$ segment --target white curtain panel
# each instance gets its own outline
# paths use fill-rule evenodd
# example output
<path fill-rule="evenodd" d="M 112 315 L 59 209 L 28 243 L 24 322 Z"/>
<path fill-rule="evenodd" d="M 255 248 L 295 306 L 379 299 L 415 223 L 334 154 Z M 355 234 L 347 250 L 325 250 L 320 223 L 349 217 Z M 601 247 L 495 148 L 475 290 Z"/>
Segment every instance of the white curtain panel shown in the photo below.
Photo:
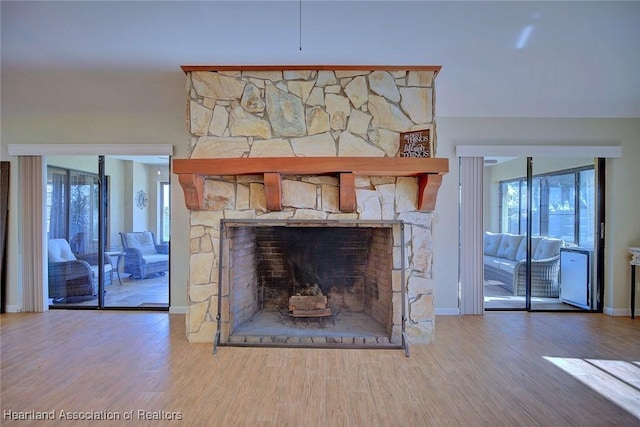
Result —
<path fill-rule="evenodd" d="M 42 312 L 46 310 L 48 295 L 45 295 L 46 281 L 46 252 L 43 223 L 44 189 L 43 156 L 19 156 L 19 163 L 20 187 L 21 195 L 20 199 L 22 205 L 21 212 L 31 213 L 21 218 L 20 235 L 22 262 L 23 287 L 22 306 L 22 312 Z"/>
<path fill-rule="evenodd" d="M 483 314 L 484 310 L 483 303 L 483 188 L 484 157 L 460 157 L 460 189 L 461 193 L 460 218 L 459 278 L 460 282 L 460 311 L 462 315 Z"/>

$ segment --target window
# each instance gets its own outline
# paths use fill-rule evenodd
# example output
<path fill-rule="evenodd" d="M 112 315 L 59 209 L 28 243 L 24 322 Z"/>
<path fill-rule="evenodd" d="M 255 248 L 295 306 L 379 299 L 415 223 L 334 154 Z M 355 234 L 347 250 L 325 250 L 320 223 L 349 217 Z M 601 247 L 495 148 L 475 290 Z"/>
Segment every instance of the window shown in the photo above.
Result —
<path fill-rule="evenodd" d="M 595 199 L 595 178 L 594 167 L 588 167 L 537 175 L 532 178 L 532 234 L 559 238 L 569 243 L 584 247 L 593 247 L 594 243 Z M 525 178 L 500 182 L 500 201 L 501 205 L 500 228 L 502 232 L 525 234 L 527 222 L 527 182 Z"/>
<path fill-rule="evenodd" d="M 165 243 L 169 242 L 170 238 L 170 187 L 169 182 L 160 182 L 160 210 L 159 208 L 160 215 L 160 242 Z"/>
<path fill-rule="evenodd" d="M 584 170 L 579 172 L 579 195 L 577 207 L 578 211 L 578 240 L 581 246 L 593 248 L 595 244 L 594 227 L 596 215 L 595 184 L 595 173 L 594 169 Z"/>
<path fill-rule="evenodd" d="M 97 250 L 98 234 L 98 202 L 99 182 L 98 175 L 90 173 L 77 171 L 56 167 L 47 167 L 47 230 L 49 239 L 62 238 L 68 241 L 74 253 L 89 253 Z"/>

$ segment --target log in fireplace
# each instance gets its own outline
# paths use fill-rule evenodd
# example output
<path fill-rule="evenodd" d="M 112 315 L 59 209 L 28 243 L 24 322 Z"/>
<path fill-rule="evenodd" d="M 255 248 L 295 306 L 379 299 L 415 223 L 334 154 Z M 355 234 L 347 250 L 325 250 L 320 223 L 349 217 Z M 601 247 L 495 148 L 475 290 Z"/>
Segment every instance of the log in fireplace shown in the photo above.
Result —
<path fill-rule="evenodd" d="M 222 220 L 221 225 L 221 238 L 220 299 L 216 345 L 347 347 L 367 347 L 401 348 L 405 346 L 403 338 L 403 288 L 399 282 L 394 285 L 394 277 L 401 282 L 404 265 L 402 221 L 300 221 Z"/>

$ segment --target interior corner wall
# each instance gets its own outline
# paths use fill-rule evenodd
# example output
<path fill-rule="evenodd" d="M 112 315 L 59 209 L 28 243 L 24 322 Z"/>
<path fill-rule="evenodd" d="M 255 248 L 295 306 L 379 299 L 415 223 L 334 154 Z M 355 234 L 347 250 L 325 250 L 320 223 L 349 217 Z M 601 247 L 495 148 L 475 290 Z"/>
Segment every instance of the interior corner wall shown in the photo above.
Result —
<path fill-rule="evenodd" d="M 133 231 L 133 218 L 134 194 L 133 190 L 134 186 L 133 179 L 133 162 L 125 160 L 123 170 L 124 183 L 122 197 L 124 213 L 132 213 L 124 217 L 124 218 L 122 231 L 129 232 Z"/>
<path fill-rule="evenodd" d="M 500 213 L 496 211 L 500 208 L 494 205 L 494 201 L 492 195 L 495 191 L 495 184 L 491 168 L 484 167 L 483 184 L 483 200 L 485 201 L 483 205 L 483 231 L 493 231 L 497 230 L 497 225 L 492 222 L 492 218 Z"/>
<path fill-rule="evenodd" d="M 105 160 L 105 166 L 106 174 L 109 178 L 109 232 L 107 245 L 112 248 L 121 246 L 121 239 L 119 233 L 125 230 L 125 213 L 127 212 L 124 207 L 125 201 L 122 195 L 122 189 L 125 188 L 125 172 L 124 161 L 107 156 Z"/>
<path fill-rule="evenodd" d="M 145 165 L 135 162 L 131 162 L 132 184 L 131 188 L 132 194 L 131 200 L 132 204 L 132 227 L 131 231 L 144 231 L 149 230 L 149 200 L 147 202 L 147 205 L 143 207 L 138 206 L 136 202 L 136 198 L 139 191 L 144 191 L 148 200 L 149 198 L 149 181 Z"/>
<path fill-rule="evenodd" d="M 159 242 L 162 220 L 162 210 L 160 206 L 162 187 L 161 182 L 170 182 L 170 176 L 169 167 L 165 165 L 147 165 L 147 172 L 151 182 L 150 187 L 150 213 L 149 218 L 150 224 L 150 229 L 155 231 L 156 238 Z"/>
<path fill-rule="evenodd" d="M 526 157 L 522 157 L 485 168 L 485 177 L 488 182 L 485 182 L 484 204 L 484 219 L 485 231 L 499 232 L 500 218 L 500 202 L 499 187 L 500 181 L 516 178 L 526 177 Z"/>
<path fill-rule="evenodd" d="M 147 230 L 153 231 L 157 241 L 159 239 L 158 228 L 158 206 L 159 198 L 158 196 L 159 186 L 157 178 L 151 165 L 145 165 L 145 172 L 148 181 L 147 186 L 148 203 L 147 208 Z"/>
<path fill-rule="evenodd" d="M 615 315 L 630 315 L 630 282 L 631 272 L 629 263 L 630 257 L 627 247 L 640 246 L 640 198 L 637 191 L 637 183 L 640 183 L 640 169 L 637 164 L 640 159 L 640 119 L 635 119 L 634 124 L 631 128 L 631 136 L 624 142 L 622 157 L 617 159 L 608 159 L 606 163 L 606 224 L 605 259 L 605 313 Z M 636 316 L 640 315 L 640 275 L 636 275 Z"/>
<path fill-rule="evenodd" d="M 171 174 L 170 178 L 171 216 L 171 252 L 170 261 L 171 267 L 170 271 L 171 297 L 171 312 L 186 312 L 188 307 L 187 296 L 187 281 L 189 276 L 190 254 L 190 250 L 174 250 L 174 248 L 190 248 L 190 231 L 191 227 L 190 212 L 187 208 L 185 203 L 184 194 L 177 174 Z M 174 158 L 188 158 L 190 154 L 188 144 L 180 143 L 176 143 L 174 147 Z"/>

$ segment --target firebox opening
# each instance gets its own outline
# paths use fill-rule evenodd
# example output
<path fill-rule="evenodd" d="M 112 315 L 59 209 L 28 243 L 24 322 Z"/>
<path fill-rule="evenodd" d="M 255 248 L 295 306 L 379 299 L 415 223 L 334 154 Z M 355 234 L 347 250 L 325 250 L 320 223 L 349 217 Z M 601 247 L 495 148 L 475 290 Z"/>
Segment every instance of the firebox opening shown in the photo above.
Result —
<path fill-rule="evenodd" d="M 400 344 L 394 322 L 399 316 L 398 309 L 394 309 L 394 294 L 392 285 L 394 266 L 394 245 L 401 249 L 400 241 L 394 244 L 394 235 L 399 236 L 401 225 L 396 221 L 361 222 L 332 224 L 322 221 L 263 223 L 223 222 L 221 245 L 223 256 L 221 297 L 222 343 L 245 345 L 396 346 Z M 228 269 L 223 263 L 228 258 Z"/>

